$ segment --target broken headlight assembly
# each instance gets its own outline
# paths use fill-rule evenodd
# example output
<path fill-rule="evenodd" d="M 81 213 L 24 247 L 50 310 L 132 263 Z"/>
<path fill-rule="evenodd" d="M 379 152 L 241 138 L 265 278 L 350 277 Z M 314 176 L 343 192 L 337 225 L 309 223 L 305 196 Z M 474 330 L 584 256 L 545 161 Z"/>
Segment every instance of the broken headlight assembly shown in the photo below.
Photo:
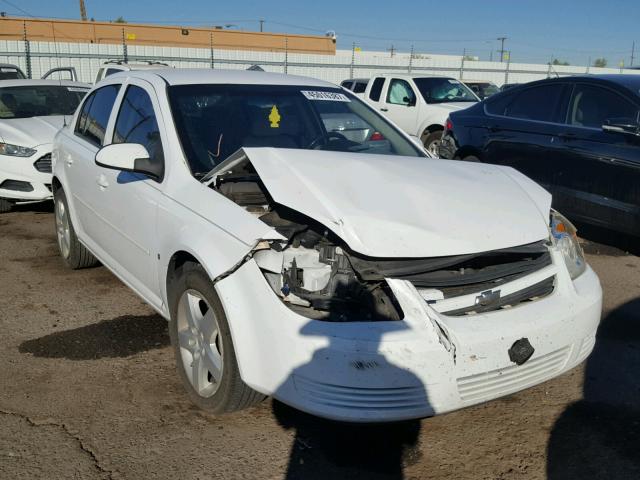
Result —
<path fill-rule="evenodd" d="M 569 273 L 572 280 L 581 275 L 586 270 L 586 264 L 583 251 L 577 237 L 577 231 L 574 225 L 562 215 L 558 212 L 552 209 L 550 213 L 550 239 L 553 245 L 561 252 Z"/>

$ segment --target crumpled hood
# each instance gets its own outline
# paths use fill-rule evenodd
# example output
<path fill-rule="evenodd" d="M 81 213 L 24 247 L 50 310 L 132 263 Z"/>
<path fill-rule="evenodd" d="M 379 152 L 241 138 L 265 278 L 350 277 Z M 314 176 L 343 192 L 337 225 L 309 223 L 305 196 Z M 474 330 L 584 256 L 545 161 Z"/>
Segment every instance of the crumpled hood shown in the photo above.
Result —
<path fill-rule="evenodd" d="M 474 163 L 425 158 L 304 150 L 264 148 L 244 148 L 245 153 L 275 201 L 315 219 L 333 231 L 354 251 L 373 257 L 429 257 L 474 253 L 528 244 L 548 237 L 548 218 L 552 196 L 526 177 L 510 168 Z"/>
<path fill-rule="evenodd" d="M 0 120 L 0 138 L 3 142 L 32 148 L 44 144 L 52 143 L 56 134 L 64 126 L 64 115 L 48 116 Z"/>

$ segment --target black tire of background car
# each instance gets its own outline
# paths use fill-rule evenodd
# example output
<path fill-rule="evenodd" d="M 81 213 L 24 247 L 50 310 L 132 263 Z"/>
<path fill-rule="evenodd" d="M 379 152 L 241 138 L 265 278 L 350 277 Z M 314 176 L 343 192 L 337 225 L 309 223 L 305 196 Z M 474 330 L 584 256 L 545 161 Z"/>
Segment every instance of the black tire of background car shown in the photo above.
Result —
<path fill-rule="evenodd" d="M 477 156 L 471 155 L 467 155 L 469 156 L 465 156 L 462 160 L 464 161 L 473 162 L 480 162 L 480 160 Z"/>
<path fill-rule="evenodd" d="M 99 262 L 93 255 L 79 240 L 75 232 L 72 221 L 69 215 L 69 208 L 65 193 L 62 188 L 58 188 L 54 194 L 54 203 L 60 200 L 64 203 L 65 210 L 67 214 L 69 225 L 69 232 L 70 238 L 69 253 L 68 257 L 64 257 L 61 250 L 60 254 L 65 264 L 73 270 L 92 267 L 98 265 Z"/>
<path fill-rule="evenodd" d="M 169 323 L 169 333 L 175 356 L 178 374 L 191 401 L 201 409 L 217 414 L 236 411 L 248 408 L 264 400 L 266 396 L 252 389 L 243 382 L 238 367 L 230 331 L 224 310 L 215 290 L 214 285 L 201 265 L 191 262 L 187 262 L 179 268 L 175 275 L 175 279 L 168 289 L 168 293 L 171 319 Z M 215 393 L 211 397 L 205 398 L 199 395 L 192 386 L 186 374 L 183 364 L 178 337 L 177 312 L 179 300 L 183 293 L 190 288 L 202 294 L 213 310 L 217 319 L 223 344 L 223 371 L 220 385 Z"/>
<path fill-rule="evenodd" d="M 443 133 L 444 132 L 441 130 L 429 133 L 423 135 L 421 139 L 425 148 L 425 149 L 429 150 L 430 147 L 432 143 L 436 142 L 441 140 Z"/>
<path fill-rule="evenodd" d="M 0 199 L 0 213 L 4 213 L 9 212 L 12 208 L 13 204 L 9 201 L 4 199 Z"/>

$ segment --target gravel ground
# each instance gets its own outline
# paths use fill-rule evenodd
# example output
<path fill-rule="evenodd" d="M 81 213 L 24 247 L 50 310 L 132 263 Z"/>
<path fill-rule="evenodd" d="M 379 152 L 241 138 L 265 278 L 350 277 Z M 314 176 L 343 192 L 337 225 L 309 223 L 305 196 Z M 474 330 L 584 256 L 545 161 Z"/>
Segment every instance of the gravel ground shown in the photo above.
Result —
<path fill-rule="evenodd" d="M 604 318 L 594 353 L 585 364 L 554 380 L 503 399 L 431 419 L 376 427 L 345 426 L 314 418 L 269 400 L 250 410 L 225 416 L 212 416 L 193 407 L 184 394 L 176 373 L 165 322 L 103 267 L 74 272 L 64 268 L 57 252 L 50 206 L 21 206 L 17 211 L 0 216 L 0 275 L 3 292 L 0 310 L 0 478 L 182 478 L 340 479 L 411 478 L 503 479 L 640 478 L 640 258 L 610 247 L 586 242 L 589 262 L 600 276 L 605 292 Z"/>

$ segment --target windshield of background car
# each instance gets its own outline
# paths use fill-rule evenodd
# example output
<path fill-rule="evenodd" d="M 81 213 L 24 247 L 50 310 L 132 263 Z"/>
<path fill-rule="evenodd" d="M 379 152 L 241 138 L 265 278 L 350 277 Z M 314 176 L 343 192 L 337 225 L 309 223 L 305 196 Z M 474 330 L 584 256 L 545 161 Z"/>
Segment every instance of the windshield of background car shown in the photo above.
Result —
<path fill-rule="evenodd" d="M 450 102 L 478 102 L 477 98 L 469 88 L 458 80 L 447 78 L 432 78 L 424 77 L 413 79 L 421 94 L 428 104 L 434 104 Z"/>
<path fill-rule="evenodd" d="M 168 95 L 179 138 L 193 174 L 204 174 L 242 147 L 268 147 L 416 156 L 426 156 L 382 117 L 353 95 L 338 88 L 304 86 L 238 85 L 205 84 L 201 85 L 181 85 L 169 87 Z"/>
<path fill-rule="evenodd" d="M 49 85 L 36 85 L 32 86 L 16 86 L 0 88 L 0 119 L 27 118 L 37 116 L 64 115 L 73 115 L 78 105 L 89 90 L 81 87 Z"/>

